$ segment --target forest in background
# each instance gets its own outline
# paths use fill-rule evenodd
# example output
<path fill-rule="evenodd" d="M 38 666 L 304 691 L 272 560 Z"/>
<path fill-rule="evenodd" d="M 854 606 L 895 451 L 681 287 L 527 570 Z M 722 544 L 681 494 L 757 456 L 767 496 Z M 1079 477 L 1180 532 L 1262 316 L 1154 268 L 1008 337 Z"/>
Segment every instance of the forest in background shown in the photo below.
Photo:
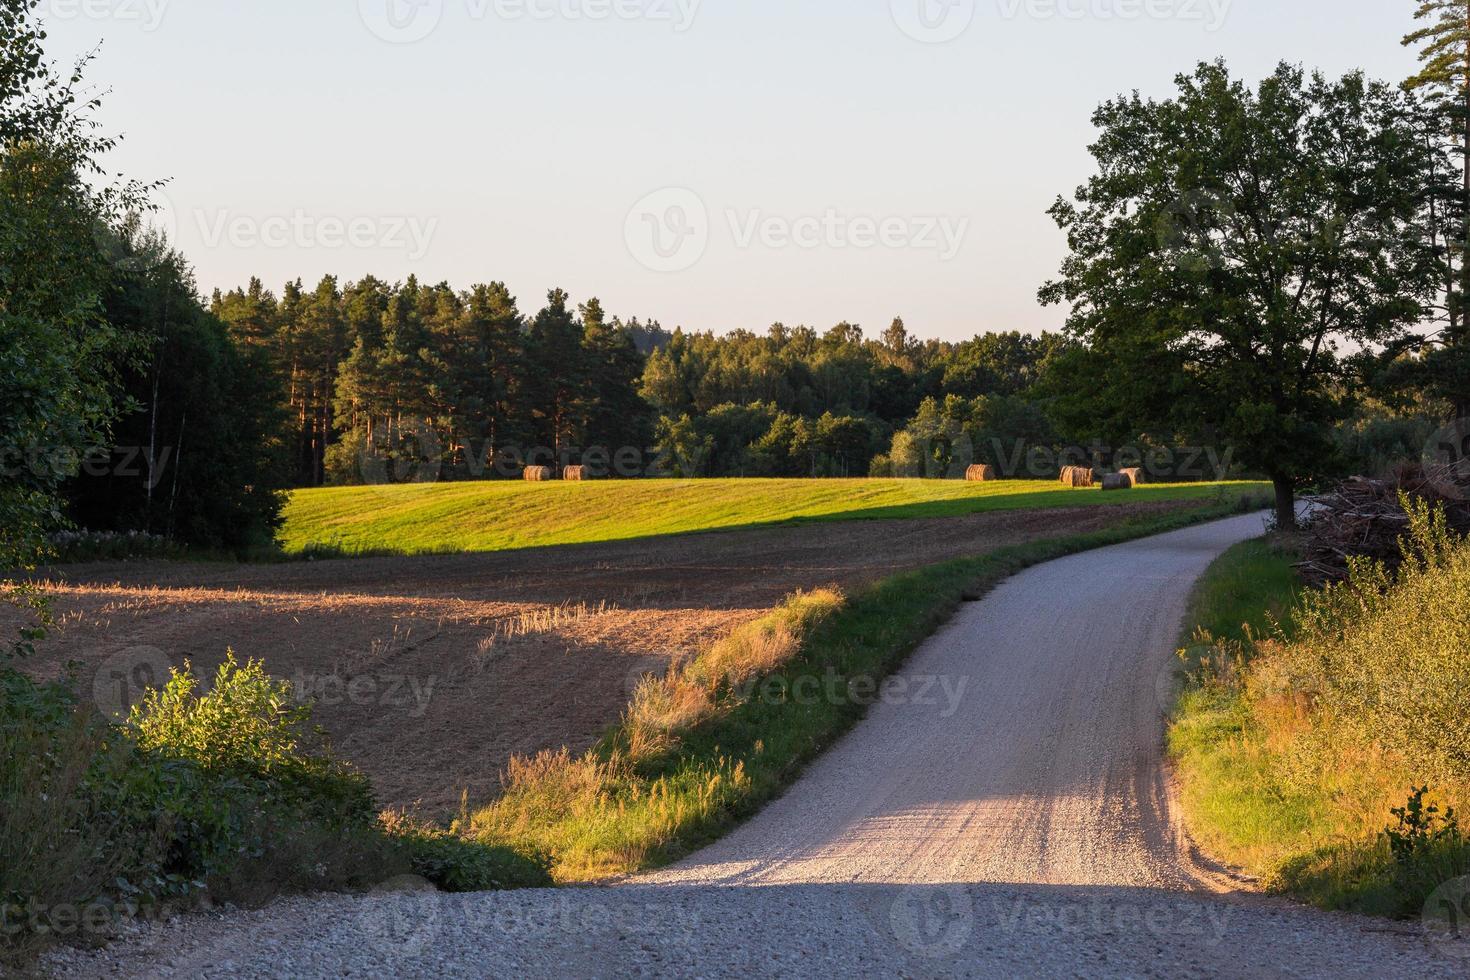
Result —
<path fill-rule="evenodd" d="M 270 539 L 285 489 L 324 485 L 520 478 L 525 465 L 584 466 L 607 477 L 959 477 L 970 462 L 988 463 L 1010 478 L 1049 478 L 1064 455 L 1111 466 L 1120 451 L 1167 460 L 1150 474 L 1157 479 L 1213 479 L 1247 474 L 1209 426 L 1103 441 L 1096 425 L 1067 414 L 1081 344 L 1059 333 L 986 332 L 959 343 L 917 338 L 899 317 L 875 337 L 847 321 L 824 331 L 777 323 L 765 331 L 691 332 L 609 315 L 595 297 L 580 303 L 554 288 L 539 309 L 528 313 L 500 281 L 457 290 L 449 285 L 324 278 L 312 289 L 293 281 L 275 293 L 260 282 L 198 298 L 186 260 L 134 223 L 121 241 L 133 267 L 109 294 L 108 312 L 115 322 L 152 338 L 146 364 L 122 372 L 131 410 L 117 421 L 111 458 L 82 472 L 67 485 L 71 517 L 89 530 L 142 531 L 209 548 L 243 548 Z M 1418 454 L 1447 408 L 1420 394 L 1366 396 L 1345 391 L 1335 459 L 1323 460 L 1322 475 L 1376 470 Z"/>
<path fill-rule="evenodd" d="M 1049 478 L 1063 462 L 1145 466 L 1156 481 L 1262 476 L 1276 484 L 1279 514 L 1290 519 L 1293 492 L 1350 471 L 1376 473 L 1445 442 L 1463 457 L 1470 406 L 1470 166 L 1455 20 L 1406 40 L 1426 45 L 1425 72 L 1399 86 L 1351 74 L 1333 80 L 1284 64 L 1253 88 L 1211 62 L 1177 77 L 1178 97 L 1157 102 L 1119 96 L 1095 112 L 1097 173 L 1051 211 L 1070 248 L 1057 279 L 1040 287 L 1040 301 L 1061 307 L 1062 330 L 1037 336 L 985 329 L 963 343 L 922 339 L 898 317 L 885 327 L 776 325 L 718 335 L 615 315 L 595 299 L 552 289 L 533 308 L 499 282 L 461 286 L 381 279 L 290 281 L 275 291 L 257 280 L 203 297 L 187 259 L 149 227 L 151 184 L 112 185 L 98 161 L 117 141 L 98 133 L 93 101 L 79 95 L 85 60 L 69 75 L 40 60 L 31 0 L 13 0 L 1 79 L 0 246 L 5 252 L 0 452 L 7 553 L 33 561 L 39 541 L 69 526 L 240 554 L 271 546 L 287 490 L 321 485 L 520 478 L 524 466 L 581 467 L 605 477 L 959 477 L 968 463 L 989 463 L 1007 477 Z M 1265 175 L 1264 183 L 1240 184 L 1239 173 Z"/>

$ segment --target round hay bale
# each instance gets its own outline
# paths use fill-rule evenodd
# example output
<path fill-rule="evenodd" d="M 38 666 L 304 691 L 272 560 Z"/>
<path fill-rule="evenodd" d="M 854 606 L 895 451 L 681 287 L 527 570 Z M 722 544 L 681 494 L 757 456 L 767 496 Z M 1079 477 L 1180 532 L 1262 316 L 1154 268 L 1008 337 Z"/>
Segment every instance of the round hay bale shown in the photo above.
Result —
<path fill-rule="evenodd" d="M 998 479 L 998 475 L 994 467 L 987 465 L 971 465 L 967 470 L 965 479 L 969 482 L 990 482 Z"/>
<path fill-rule="evenodd" d="M 1095 486 L 1095 473 L 1090 467 L 1070 466 L 1063 468 L 1060 481 L 1067 486 L 1077 488 L 1089 488 Z"/>
<path fill-rule="evenodd" d="M 1141 468 L 1125 468 L 1120 471 L 1120 475 L 1127 476 L 1130 480 L 1133 486 L 1141 486 L 1146 482 L 1145 471 Z"/>
<path fill-rule="evenodd" d="M 562 479 L 565 481 L 576 482 L 582 482 L 590 479 L 590 475 L 586 466 L 569 466 L 563 469 Z"/>
<path fill-rule="evenodd" d="M 555 474 L 552 468 L 544 466 L 530 466 L 525 468 L 524 473 L 524 479 L 528 482 L 545 482 L 555 480 Z"/>
<path fill-rule="evenodd" d="M 1132 478 L 1127 475 L 1122 473 L 1116 474 L 1107 474 L 1103 477 L 1101 486 L 1103 491 L 1112 491 L 1131 490 L 1134 486 Z"/>

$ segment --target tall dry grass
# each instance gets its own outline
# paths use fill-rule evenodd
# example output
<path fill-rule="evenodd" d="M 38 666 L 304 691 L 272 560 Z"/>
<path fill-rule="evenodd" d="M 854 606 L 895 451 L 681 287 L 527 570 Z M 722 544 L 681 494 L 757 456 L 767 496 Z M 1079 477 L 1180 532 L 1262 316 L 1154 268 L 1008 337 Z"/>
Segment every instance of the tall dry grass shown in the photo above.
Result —
<path fill-rule="evenodd" d="M 667 677 L 647 677 L 638 685 L 623 721 L 627 755 L 636 763 L 672 750 L 681 734 L 706 721 L 742 697 L 747 684 L 771 674 L 798 654 L 803 635 L 842 606 L 843 596 L 831 588 L 793 595 L 770 615 L 740 627 L 687 664 L 673 669 Z"/>
<path fill-rule="evenodd" d="M 1258 875 L 1269 885 L 1296 892 L 1323 905 L 1398 915 L 1418 915 L 1428 894 L 1448 879 L 1470 872 L 1470 843 L 1449 821 L 1434 826 L 1442 835 L 1420 849 L 1393 851 L 1390 832 L 1399 832 L 1397 810 L 1415 790 L 1428 785 L 1427 801 L 1443 811 L 1470 804 L 1470 544 L 1447 531 L 1443 516 L 1405 500 L 1412 524 L 1403 544 L 1407 561 L 1393 576 L 1377 563 L 1355 559 L 1348 582 L 1304 594 L 1288 619 L 1266 638 L 1208 642 L 1212 651 L 1199 665 L 1194 690 L 1185 697 L 1170 740 L 1182 762 L 1185 801 L 1197 835 L 1209 851 Z"/>
<path fill-rule="evenodd" d="M 796 656 L 810 631 L 842 606 L 844 597 L 830 589 L 793 595 L 771 614 L 741 627 L 665 677 L 649 676 L 640 682 L 607 752 L 574 756 L 566 750 L 512 759 L 503 777 L 503 796 L 463 821 L 456 829 L 482 841 L 511 844 L 519 849 L 553 855 L 555 876 L 562 881 L 587 881 L 629 872 L 645 865 L 651 855 L 682 837 L 726 819 L 748 793 L 749 781 L 743 762 L 722 757 L 665 767 L 684 737 L 749 698 L 749 683 L 774 673 Z"/>

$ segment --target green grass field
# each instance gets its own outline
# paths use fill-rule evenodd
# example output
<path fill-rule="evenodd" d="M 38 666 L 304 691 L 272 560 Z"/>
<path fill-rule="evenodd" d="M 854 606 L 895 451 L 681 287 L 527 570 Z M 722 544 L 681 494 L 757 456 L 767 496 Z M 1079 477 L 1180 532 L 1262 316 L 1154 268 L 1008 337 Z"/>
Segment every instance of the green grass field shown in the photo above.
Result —
<path fill-rule="evenodd" d="M 489 482 L 311 489 L 294 492 L 287 506 L 281 540 L 288 555 L 316 551 L 347 554 L 410 554 L 495 551 L 553 545 L 580 544 L 739 527 L 820 521 L 950 517 L 991 511 L 1185 500 L 1208 501 L 1261 488 L 1253 483 L 1154 485 L 1123 493 L 1071 488 L 1044 481 L 967 482 L 904 480 L 782 480 L 728 479 L 558 483 Z"/>

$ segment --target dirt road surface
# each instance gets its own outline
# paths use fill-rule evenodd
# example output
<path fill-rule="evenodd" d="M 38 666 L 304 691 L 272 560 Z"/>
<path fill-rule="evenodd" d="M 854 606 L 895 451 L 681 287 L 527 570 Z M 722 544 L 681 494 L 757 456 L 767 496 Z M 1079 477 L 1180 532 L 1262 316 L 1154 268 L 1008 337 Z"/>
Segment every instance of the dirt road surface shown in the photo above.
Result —
<path fill-rule="evenodd" d="M 1262 520 L 1252 516 L 1060 560 L 1013 578 L 923 646 L 903 671 L 912 692 L 934 677 L 963 695 L 884 702 L 785 796 L 728 838 L 672 869 L 610 888 L 460 896 L 408 894 L 287 900 L 262 911 L 176 920 L 101 953 L 52 961 L 67 976 L 369 977 L 630 976 L 1452 977 L 1470 971 L 1470 949 L 1433 943 L 1414 927 L 1323 913 L 1227 890 L 1229 882 L 1193 861 L 1174 814 L 1162 753 L 1163 699 L 1159 693 L 1191 584 L 1228 545 L 1262 533 Z"/>

